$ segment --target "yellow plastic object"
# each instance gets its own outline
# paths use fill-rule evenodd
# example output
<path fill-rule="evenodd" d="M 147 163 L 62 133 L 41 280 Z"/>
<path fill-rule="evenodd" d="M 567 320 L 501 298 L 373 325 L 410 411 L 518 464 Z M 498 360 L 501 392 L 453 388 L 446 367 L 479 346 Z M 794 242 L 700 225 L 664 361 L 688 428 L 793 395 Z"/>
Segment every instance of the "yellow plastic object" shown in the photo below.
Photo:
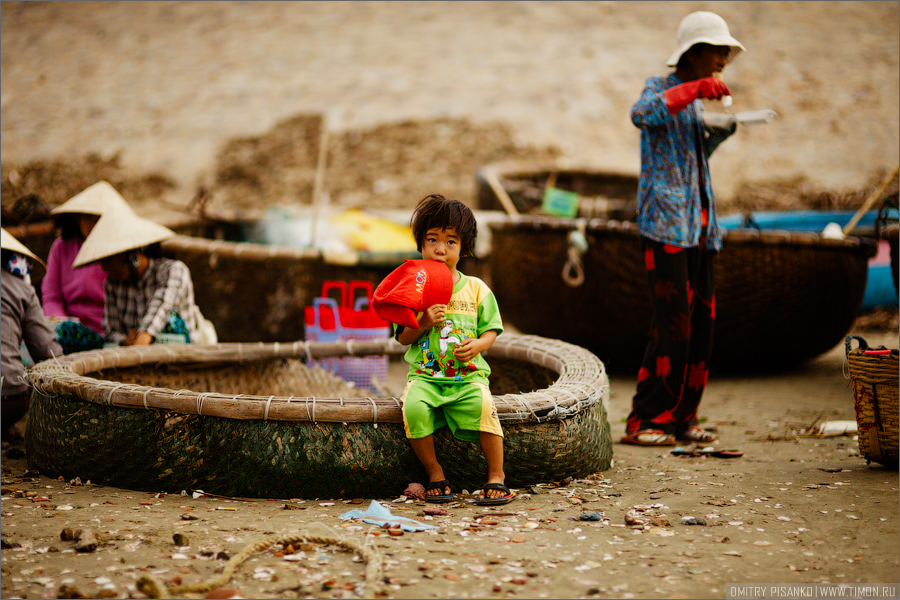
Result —
<path fill-rule="evenodd" d="M 329 218 L 329 222 L 340 230 L 345 244 L 356 250 L 377 253 L 416 252 L 416 245 L 410 228 L 392 221 L 358 209 L 349 209 Z"/>

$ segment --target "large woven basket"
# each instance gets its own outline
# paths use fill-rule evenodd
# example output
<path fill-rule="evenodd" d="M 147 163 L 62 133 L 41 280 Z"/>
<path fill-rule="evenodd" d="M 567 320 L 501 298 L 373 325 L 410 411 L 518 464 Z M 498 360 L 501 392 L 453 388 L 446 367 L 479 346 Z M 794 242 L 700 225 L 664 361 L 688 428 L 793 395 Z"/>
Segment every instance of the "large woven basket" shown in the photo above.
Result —
<path fill-rule="evenodd" d="M 388 497 L 398 495 L 410 481 L 427 481 L 404 433 L 398 397 L 361 397 L 355 389 L 327 388 L 329 374 L 305 374 L 306 383 L 296 384 L 297 362 L 327 356 L 402 354 L 406 348 L 392 340 L 331 343 L 173 345 L 119 348 L 80 353 L 36 365 L 28 374 L 35 391 L 29 413 L 26 442 L 29 466 L 51 477 L 79 478 L 130 489 L 175 492 L 194 489 L 231 496 L 282 498 L 299 497 Z M 492 369 L 491 390 L 503 427 L 507 482 L 514 486 L 585 476 L 611 467 L 612 447 L 606 409 L 609 387 L 604 365 L 590 352 L 562 341 L 504 333 L 486 355 Z M 447 475 L 457 489 L 475 489 L 485 482 L 486 464 L 477 445 L 459 442 L 443 428 L 435 436 L 436 448 Z M 243 387 L 218 391 L 230 380 Z"/>
<path fill-rule="evenodd" d="M 359 252 L 335 255 L 312 248 L 298 248 L 179 235 L 161 243 L 163 256 L 184 262 L 190 270 L 194 286 L 196 301 L 205 316 L 215 325 L 220 342 L 272 342 L 304 339 L 304 311 L 320 293 L 325 281 L 368 281 L 376 285 L 406 258 L 415 258 L 407 253 L 387 254 Z M 475 259 L 466 258 L 461 261 L 461 269 L 468 274 L 480 275 Z"/>
<path fill-rule="evenodd" d="M 634 222 L 533 217 L 514 217 L 490 223 L 493 247 L 488 262 L 494 291 L 506 317 L 522 332 L 568 341 L 593 351 L 612 371 L 637 367 L 643 354 L 651 321 L 651 306 L 638 229 Z M 716 316 L 712 368 L 735 371 L 762 370 L 797 364 L 829 350 L 844 339 L 858 314 L 865 289 L 868 259 L 874 248 L 856 238 L 829 240 L 816 234 L 779 231 L 734 230 L 726 232 L 723 248 L 716 258 Z M 568 235 L 580 227 L 588 243 L 587 251 L 578 257 L 583 269 L 583 282 L 575 287 L 566 283 L 563 273 L 572 257 Z M 535 292 L 535 282 L 539 282 L 542 293 Z M 523 260 L 530 266 L 522 270 Z"/>
<path fill-rule="evenodd" d="M 190 269 L 197 303 L 205 315 L 215 325 L 220 342 L 260 341 L 265 342 L 304 339 L 304 310 L 320 292 L 325 280 L 365 280 L 377 284 L 402 260 L 386 265 L 338 265 L 329 262 L 320 250 L 308 248 L 295 248 L 218 240 L 187 236 L 177 236 L 161 243 L 163 253 L 166 257 L 183 261 Z"/>
<path fill-rule="evenodd" d="M 870 349 L 864 339 L 858 336 L 852 335 L 847 337 L 845 342 L 846 352 L 853 389 L 858 429 L 858 438 L 860 454 L 866 458 L 868 463 L 873 461 L 886 466 L 898 467 L 898 437 L 900 433 L 898 426 L 898 381 L 900 374 L 898 367 L 898 351 L 884 348 Z M 852 348 L 852 340 L 858 341 L 858 347 Z"/>
<path fill-rule="evenodd" d="M 529 215 L 490 221 L 492 247 L 488 262 L 491 285 L 506 318 L 522 332 L 568 341 L 592 350 L 612 372 L 637 369 L 643 356 L 651 323 L 651 303 L 639 231 L 628 210 L 624 217 L 571 219 Z M 812 232 L 742 229 L 726 231 L 723 248 L 715 260 L 716 310 L 712 370 L 759 371 L 800 363 L 831 349 L 846 337 L 861 307 L 865 291 L 869 259 L 876 252 L 872 241 L 852 237 L 832 241 Z M 606 196 L 632 202 L 637 197 L 637 177 L 580 167 L 511 164 L 486 166 L 481 174 L 492 172 L 514 202 L 524 201 L 522 188 L 545 186 L 549 177 L 556 177 L 556 185 L 582 194 Z M 481 177 L 478 183 L 479 199 L 496 193 Z"/>

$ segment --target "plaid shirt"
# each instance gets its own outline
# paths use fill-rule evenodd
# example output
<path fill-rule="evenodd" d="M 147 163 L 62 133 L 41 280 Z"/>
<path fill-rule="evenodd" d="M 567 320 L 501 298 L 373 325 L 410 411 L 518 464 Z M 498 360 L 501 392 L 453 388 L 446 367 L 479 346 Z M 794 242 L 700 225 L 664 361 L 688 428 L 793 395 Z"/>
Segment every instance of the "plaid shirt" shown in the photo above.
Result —
<path fill-rule="evenodd" d="M 181 261 L 151 258 L 143 275 L 135 285 L 131 281 L 115 282 L 107 279 L 105 286 L 105 309 L 103 319 L 103 325 L 107 340 L 120 343 L 131 330 L 145 331 L 155 337 L 165 328 L 170 313 L 174 310 L 181 316 L 193 337 L 197 329 L 194 307 L 195 303 L 193 285 L 188 267 Z"/>
<path fill-rule="evenodd" d="M 639 189 L 637 224 L 641 235 L 659 242 L 681 247 L 698 246 L 704 229 L 701 193 L 709 199 L 707 249 L 721 250 L 723 236 L 722 231 L 718 224 L 708 165 L 709 154 L 734 131 L 707 128 L 702 119 L 703 103 L 697 100 L 674 116 L 667 111 L 664 93 L 668 89 L 683 82 L 674 73 L 666 77 L 653 77 L 647 80 L 645 88 L 640 98 L 632 107 L 631 118 L 634 125 L 641 129 L 641 171 Z"/>

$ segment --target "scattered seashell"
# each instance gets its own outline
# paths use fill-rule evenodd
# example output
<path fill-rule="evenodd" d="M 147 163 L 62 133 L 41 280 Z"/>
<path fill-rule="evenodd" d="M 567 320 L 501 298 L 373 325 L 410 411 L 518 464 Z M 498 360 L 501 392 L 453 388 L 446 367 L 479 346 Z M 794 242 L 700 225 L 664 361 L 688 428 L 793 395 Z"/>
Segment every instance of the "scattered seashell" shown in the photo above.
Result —
<path fill-rule="evenodd" d="M 77 552 L 93 552 L 99 546 L 99 540 L 93 531 L 85 529 L 79 529 L 74 532 L 75 548 Z"/>
<path fill-rule="evenodd" d="M 408 484 L 408 485 L 404 491 L 403 494 L 406 498 L 411 499 L 425 500 L 426 495 L 426 491 L 424 486 L 419 483 L 413 482 Z"/>

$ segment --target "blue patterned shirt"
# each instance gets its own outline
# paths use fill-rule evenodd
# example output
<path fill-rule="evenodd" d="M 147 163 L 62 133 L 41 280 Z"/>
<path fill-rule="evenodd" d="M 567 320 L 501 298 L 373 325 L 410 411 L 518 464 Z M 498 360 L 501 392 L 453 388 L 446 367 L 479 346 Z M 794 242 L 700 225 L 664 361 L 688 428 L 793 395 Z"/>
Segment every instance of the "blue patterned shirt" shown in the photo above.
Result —
<path fill-rule="evenodd" d="M 647 80 L 645 89 L 631 111 L 631 120 L 641 131 L 641 171 L 639 187 L 637 224 L 641 235 L 659 242 L 681 247 L 698 246 L 703 232 L 701 189 L 708 200 L 709 226 L 706 244 L 708 249 L 721 250 L 723 236 L 717 220 L 708 167 L 708 158 L 717 145 L 735 130 L 709 130 L 702 120 L 702 102 L 696 101 L 675 115 L 670 114 L 666 107 L 664 91 L 683 82 L 673 73 L 666 77 L 652 77 Z"/>

